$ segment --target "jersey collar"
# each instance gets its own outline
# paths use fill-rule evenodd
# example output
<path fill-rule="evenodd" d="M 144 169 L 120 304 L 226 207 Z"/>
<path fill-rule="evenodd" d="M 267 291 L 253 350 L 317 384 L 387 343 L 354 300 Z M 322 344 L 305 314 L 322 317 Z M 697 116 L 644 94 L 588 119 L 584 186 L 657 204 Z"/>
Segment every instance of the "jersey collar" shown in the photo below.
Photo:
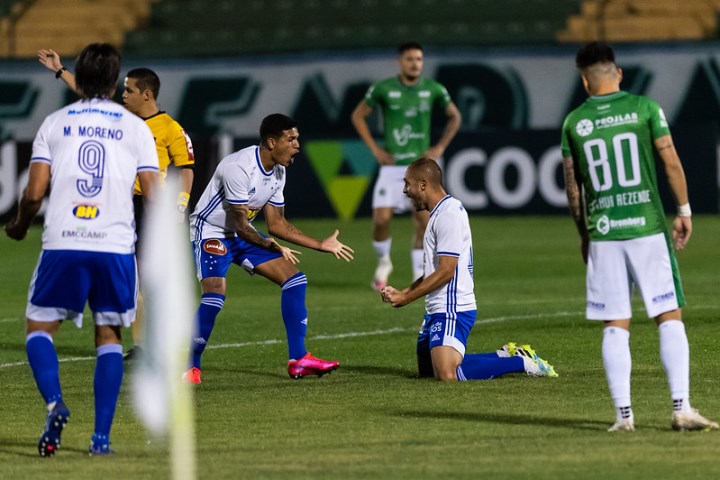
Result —
<path fill-rule="evenodd" d="M 451 195 L 445 195 L 447 196 L 443 197 L 433 209 L 430 213 L 429 215 L 432 216 L 444 202 L 450 198 L 451 198 Z"/>
<path fill-rule="evenodd" d="M 260 160 L 259 154 L 259 150 L 260 146 L 256 147 L 255 155 L 256 161 L 260 170 L 262 174 L 266 176 L 270 176 L 272 175 L 274 171 L 274 166 L 269 173 L 264 168 Z"/>
<path fill-rule="evenodd" d="M 593 96 L 589 97 L 590 100 L 597 101 L 603 101 L 612 100 L 618 98 L 627 94 L 627 92 L 621 91 L 611 93 L 602 95 Z"/>

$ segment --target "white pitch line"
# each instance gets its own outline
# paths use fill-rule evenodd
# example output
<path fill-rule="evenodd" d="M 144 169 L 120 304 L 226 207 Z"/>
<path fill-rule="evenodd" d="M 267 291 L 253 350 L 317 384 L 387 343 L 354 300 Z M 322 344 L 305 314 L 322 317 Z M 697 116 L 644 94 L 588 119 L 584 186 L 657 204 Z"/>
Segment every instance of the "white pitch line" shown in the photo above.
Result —
<path fill-rule="evenodd" d="M 475 324 L 488 324 L 516 320 L 536 319 L 554 317 L 583 316 L 585 311 L 561 311 L 557 312 L 519 315 L 494 317 L 477 320 Z M 395 327 L 389 329 L 368 331 L 364 332 L 350 332 L 328 335 L 318 335 L 308 338 L 308 340 L 331 340 L 348 338 L 381 335 L 417 331 L 417 327 L 408 328 Z M 235 343 L 208 345 L 208 349 L 239 348 L 256 346 L 273 345 L 285 343 L 285 340 L 273 339 L 269 340 Z M 74 357 L 59 359 L 60 363 L 71 362 L 88 361 L 95 360 L 96 356 L 90 356 L 86 357 Z M 0 364 L 0 369 L 28 365 L 28 361 Z M 691 307 L 695 309 L 718 308 L 714 306 L 702 305 Z M 645 311 L 640 308 L 635 311 Z"/>
<path fill-rule="evenodd" d="M 338 339 L 402 333 L 410 331 L 417 331 L 417 327 L 396 327 L 388 329 L 367 331 L 365 332 L 349 332 L 327 335 L 318 335 L 308 338 L 308 340 L 333 340 Z M 581 314 L 581 312 L 558 312 L 554 313 L 498 317 L 480 320 L 475 323 L 482 324 L 499 322 L 519 319 L 540 318 L 555 316 L 565 316 L 577 314 Z M 273 339 L 259 341 L 208 345 L 207 349 L 241 348 L 246 347 L 272 345 L 285 343 L 285 340 Z M 60 363 L 96 360 L 96 356 L 90 356 L 86 357 L 72 357 L 59 359 Z M 27 361 L 19 362 L 0 364 L 0 369 L 28 365 Z"/>

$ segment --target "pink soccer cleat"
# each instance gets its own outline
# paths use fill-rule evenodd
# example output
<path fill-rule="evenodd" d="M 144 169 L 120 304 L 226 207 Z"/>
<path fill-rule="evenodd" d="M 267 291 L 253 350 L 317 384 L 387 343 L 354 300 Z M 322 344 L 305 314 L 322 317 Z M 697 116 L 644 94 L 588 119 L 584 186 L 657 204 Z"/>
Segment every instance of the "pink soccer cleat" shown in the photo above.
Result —
<path fill-rule="evenodd" d="M 335 370 L 339 367 L 339 362 L 335 361 L 327 361 L 312 356 L 309 351 L 307 354 L 298 360 L 292 360 L 288 361 L 288 373 L 291 378 L 295 379 L 299 379 L 309 375 L 316 375 L 320 377 Z"/>
<path fill-rule="evenodd" d="M 183 375 L 183 381 L 187 383 L 197 384 L 201 384 L 201 369 L 193 367 L 186 371 Z"/>

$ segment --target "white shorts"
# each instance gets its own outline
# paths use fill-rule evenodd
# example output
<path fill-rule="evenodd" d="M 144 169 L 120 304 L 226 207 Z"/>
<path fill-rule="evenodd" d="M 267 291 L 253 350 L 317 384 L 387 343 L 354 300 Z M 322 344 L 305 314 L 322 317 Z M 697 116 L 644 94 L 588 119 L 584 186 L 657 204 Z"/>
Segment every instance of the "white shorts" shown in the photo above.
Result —
<path fill-rule="evenodd" d="M 388 165 L 380 166 L 379 174 L 374 187 L 372 203 L 372 208 L 393 208 L 396 213 L 406 212 L 412 210 L 412 201 L 403 193 L 404 187 L 404 176 L 408 166 Z"/>
<path fill-rule="evenodd" d="M 590 241 L 587 270 L 587 302 L 586 313 L 587 319 L 604 321 L 630 319 L 632 315 L 631 300 L 633 285 L 637 287 L 643 299 L 648 317 L 653 318 L 663 313 L 674 310 L 684 305 L 684 296 L 676 260 L 664 233 L 623 241 Z"/>

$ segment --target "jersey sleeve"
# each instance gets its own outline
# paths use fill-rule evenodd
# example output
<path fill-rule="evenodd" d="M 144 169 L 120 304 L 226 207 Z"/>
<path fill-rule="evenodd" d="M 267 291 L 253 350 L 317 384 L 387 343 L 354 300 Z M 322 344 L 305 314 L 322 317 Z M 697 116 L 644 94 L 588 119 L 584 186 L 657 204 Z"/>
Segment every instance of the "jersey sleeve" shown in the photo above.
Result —
<path fill-rule="evenodd" d="M 171 125 L 171 134 L 170 141 L 168 145 L 168 151 L 171 163 L 177 167 L 185 167 L 194 165 L 195 161 L 193 148 L 191 140 L 187 134 L 177 122 L 173 122 Z"/>
<path fill-rule="evenodd" d="M 50 164 L 52 161 L 49 146 L 47 142 L 47 134 L 49 126 L 49 118 L 46 118 L 38 131 L 32 145 L 32 153 L 30 162 L 44 162 Z"/>
<path fill-rule="evenodd" d="M 655 101 L 648 99 L 649 119 L 650 128 L 652 132 L 652 138 L 656 139 L 670 134 L 669 126 L 663 110 Z"/>
<path fill-rule="evenodd" d="M 225 193 L 225 198 L 228 203 L 240 205 L 241 204 L 246 204 L 249 202 L 250 178 L 247 172 L 237 165 L 233 165 L 228 169 L 224 171 L 222 182 Z"/>
<path fill-rule="evenodd" d="M 369 87 L 364 97 L 365 102 L 370 108 L 374 108 L 382 101 L 381 89 L 378 88 L 378 84 L 376 83 Z"/>
<path fill-rule="evenodd" d="M 448 210 L 438 217 L 435 223 L 437 242 L 437 256 L 446 256 L 459 257 L 461 252 L 463 242 L 467 233 L 463 226 L 461 206 L 458 206 Z"/>
<path fill-rule="evenodd" d="M 440 105 L 444 109 L 453 102 L 446 88 L 441 84 L 436 82 L 434 83 L 435 87 L 434 89 L 435 93 L 435 102 Z"/>
<path fill-rule="evenodd" d="M 570 135 L 568 127 L 569 121 L 569 115 L 564 121 L 561 132 L 561 151 L 563 157 L 572 157 L 572 152 L 570 144 L 571 138 L 570 140 Z"/>
<path fill-rule="evenodd" d="M 286 172 L 285 168 L 280 166 L 276 166 L 275 168 L 282 168 L 281 175 L 280 183 L 280 187 L 272 196 L 268 201 L 269 204 L 277 207 L 281 207 L 285 205 L 284 198 L 284 189 L 286 176 Z"/>
<path fill-rule="evenodd" d="M 151 130 L 143 120 L 139 122 L 137 132 L 137 149 L 138 163 L 137 170 L 138 172 L 147 171 L 159 171 L 159 162 L 156 145 Z"/>

